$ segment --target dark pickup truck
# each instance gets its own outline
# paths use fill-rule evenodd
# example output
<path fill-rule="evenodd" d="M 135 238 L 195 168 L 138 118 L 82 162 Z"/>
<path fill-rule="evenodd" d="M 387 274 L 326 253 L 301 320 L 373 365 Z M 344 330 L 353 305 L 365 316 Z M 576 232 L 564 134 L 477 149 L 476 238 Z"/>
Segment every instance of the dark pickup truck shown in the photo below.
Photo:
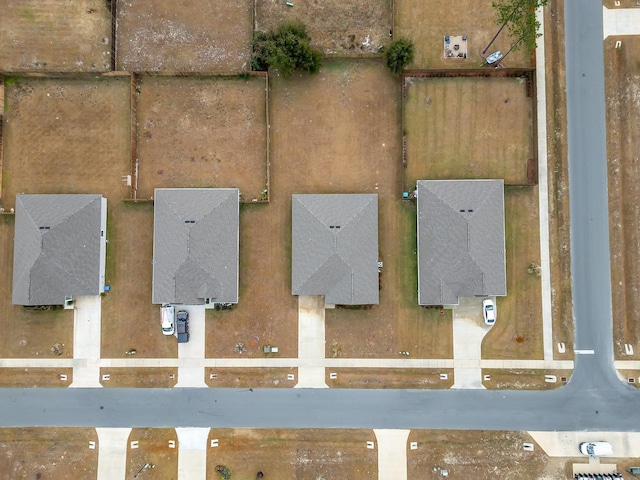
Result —
<path fill-rule="evenodd" d="M 176 323 L 177 335 L 178 343 L 184 343 L 188 342 L 189 338 L 188 312 L 183 310 L 177 312 L 176 319 Z"/>

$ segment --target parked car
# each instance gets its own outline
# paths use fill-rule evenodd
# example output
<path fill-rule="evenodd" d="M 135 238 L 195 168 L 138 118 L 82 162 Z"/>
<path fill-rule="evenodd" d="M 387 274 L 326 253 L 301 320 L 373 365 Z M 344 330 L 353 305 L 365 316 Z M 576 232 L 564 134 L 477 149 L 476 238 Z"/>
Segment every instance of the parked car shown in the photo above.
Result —
<path fill-rule="evenodd" d="M 162 333 L 167 336 L 173 335 L 175 331 L 175 325 L 174 327 L 175 317 L 175 309 L 173 305 L 163 305 L 161 308 L 161 319 Z"/>
<path fill-rule="evenodd" d="M 579 449 L 582 454 L 594 457 L 597 457 L 605 455 L 613 455 L 613 450 L 611 445 L 609 442 L 601 441 L 596 441 L 594 442 L 583 442 L 579 444 Z"/>
<path fill-rule="evenodd" d="M 184 343 L 188 342 L 189 338 L 188 312 L 183 310 L 177 312 L 176 320 L 177 332 L 178 343 Z"/>
<path fill-rule="evenodd" d="M 482 306 L 484 322 L 487 325 L 493 325 L 496 320 L 496 312 L 494 303 L 492 299 L 487 298 L 482 300 Z"/>

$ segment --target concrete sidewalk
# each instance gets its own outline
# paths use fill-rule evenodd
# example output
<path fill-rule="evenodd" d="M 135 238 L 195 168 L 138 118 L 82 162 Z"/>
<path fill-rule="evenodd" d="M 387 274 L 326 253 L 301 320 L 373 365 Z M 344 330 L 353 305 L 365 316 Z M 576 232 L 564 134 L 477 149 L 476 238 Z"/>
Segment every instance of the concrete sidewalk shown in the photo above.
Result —
<path fill-rule="evenodd" d="M 603 40 L 610 36 L 636 35 L 640 34 L 640 8 L 631 8 L 609 9 L 603 6 Z"/>
<path fill-rule="evenodd" d="M 210 428 L 175 428 L 178 439 L 178 480 L 205 480 L 207 477 L 206 471 L 207 463 L 208 439 Z"/>
<path fill-rule="evenodd" d="M 554 356 L 552 330 L 553 326 L 552 311 L 550 259 L 549 244 L 550 240 L 549 229 L 549 216 L 547 154 L 546 72 L 545 67 L 544 20 L 543 8 L 538 8 L 536 12 L 536 18 L 540 25 L 541 37 L 537 40 L 536 55 L 537 118 L 538 160 L 538 185 L 539 207 L 540 242 L 541 289 L 543 334 L 543 348 L 545 360 L 553 360 Z"/>
<path fill-rule="evenodd" d="M 298 299 L 298 359 L 313 360 L 310 364 L 298 367 L 298 382 L 295 388 L 327 388 L 325 381 L 325 370 L 322 362 L 325 358 L 325 305 L 323 296 L 305 296 L 301 295 Z"/>
<path fill-rule="evenodd" d="M 73 353 L 73 380 L 70 387 L 84 388 L 89 387 L 97 388 L 102 387 L 100 383 L 100 367 L 99 363 L 101 351 L 101 298 L 98 294 L 94 296 L 79 296 L 74 298 L 74 330 Z"/>
<path fill-rule="evenodd" d="M 97 480 L 109 480 L 126 479 L 128 440 L 132 428 L 96 428 L 99 441 L 98 450 L 98 465 Z"/>
<path fill-rule="evenodd" d="M 181 310 L 186 310 L 189 314 L 189 323 L 190 337 L 187 343 L 178 344 L 178 357 L 180 360 L 185 359 L 204 359 L 205 355 L 206 327 L 205 329 L 205 310 L 204 305 L 199 305 L 195 306 L 186 306 L 176 307 L 176 311 Z M 206 388 L 204 365 L 194 363 L 193 365 L 189 364 L 182 366 L 178 366 L 178 381 L 175 387 L 185 387 Z"/>
<path fill-rule="evenodd" d="M 378 454 L 378 480 L 407 480 L 407 439 L 411 430 L 373 429 L 377 440 Z"/>

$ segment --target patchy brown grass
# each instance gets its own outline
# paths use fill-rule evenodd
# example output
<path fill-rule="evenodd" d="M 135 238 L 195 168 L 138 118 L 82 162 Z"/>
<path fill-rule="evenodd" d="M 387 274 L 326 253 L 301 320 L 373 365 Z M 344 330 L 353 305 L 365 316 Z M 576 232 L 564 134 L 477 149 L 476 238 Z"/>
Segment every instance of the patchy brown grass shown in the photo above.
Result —
<path fill-rule="evenodd" d="M 326 383 L 330 388 L 359 388 L 382 389 L 447 389 L 452 387 L 454 382 L 453 369 L 428 369 L 406 368 L 327 368 Z M 330 373 L 337 373 L 337 379 L 330 379 Z M 448 379 L 440 380 L 440 374 L 447 374 Z"/>
<path fill-rule="evenodd" d="M 109 201 L 108 209 L 115 200 L 128 197 L 129 189 L 122 181 L 122 176 L 130 173 L 130 78 L 126 76 L 79 79 L 63 78 L 18 78 L 15 83 L 5 86 L 5 122 L 3 132 L 4 149 L 2 187 L 2 206 L 7 210 L 15 205 L 15 194 L 20 193 L 102 193 Z"/>
<path fill-rule="evenodd" d="M 87 480 L 96 478 L 98 461 L 97 434 L 93 428 L 1 428 L 0 433 L 0 470 L 5 478 L 14 479 L 70 479 Z M 89 449 L 89 441 L 96 441 L 96 449 Z"/>
<path fill-rule="evenodd" d="M 73 368 L 0 368 L 0 387 L 18 387 L 22 388 L 37 387 L 68 387 L 71 383 L 73 379 Z M 68 379 L 62 380 L 59 376 L 66 375 Z"/>
<path fill-rule="evenodd" d="M 224 388 L 290 388 L 295 386 L 297 382 L 297 368 L 254 368 L 250 367 L 244 368 L 212 368 L 206 368 L 205 381 L 209 387 Z M 287 375 L 294 374 L 294 380 L 288 380 Z M 213 379 L 211 375 L 217 375 Z"/>
<path fill-rule="evenodd" d="M 497 298 L 497 308 L 498 320 L 484 338 L 482 346 L 482 358 L 493 359 L 543 359 L 541 287 L 540 278 L 528 272 L 528 268 L 531 263 L 540 263 L 539 219 L 538 214 L 538 187 L 506 187 L 505 192 L 505 233 L 507 276 L 507 296 Z"/>
<path fill-rule="evenodd" d="M 137 111 L 138 134 L 137 155 L 139 163 L 138 198 L 152 198 L 154 188 L 178 187 L 239 187 L 243 200 L 259 199 L 266 190 L 267 153 L 266 77 L 252 77 L 245 79 L 234 77 L 152 77 L 141 77 Z"/>
<path fill-rule="evenodd" d="M 105 0 L 87 0 L 80 2 L 73 0 L 5 0 L 2 5 L 2 15 L 0 15 L 0 71 L 12 72 L 19 71 L 59 72 L 108 71 L 111 67 L 111 15 Z"/>
<path fill-rule="evenodd" d="M 538 447 L 532 452 L 523 450 L 523 443 L 535 443 L 525 432 L 484 431 L 412 430 L 407 442 L 418 442 L 418 449 L 407 451 L 408 473 L 407 479 L 414 480 L 427 478 L 432 479 L 442 478 L 442 470 L 447 470 L 449 477 L 454 479 L 481 478 L 531 479 L 548 477 L 541 477 L 541 473 L 545 470 L 548 459 L 543 450 Z M 554 480 L 567 477 L 552 477 Z"/>
<path fill-rule="evenodd" d="M 100 371 L 101 384 L 105 387 L 132 388 L 172 388 L 178 382 L 178 368 L 156 367 L 130 367 L 112 368 L 101 368 Z M 106 374 L 110 375 L 110 380 L 103 380 L 102 376 Z"/>
<path fill-rule="evenodd" d="M 534 157 L 533 130 L 534 126 L 531 98 L 527 97 L 525 81 L 519 78 L 425 78 L 405 77 L 407 95 L 404 101 L 404 126 L 406 138 L 407 164 L 405 171 L 405 191 L 414 191 L 417 179 L 481 179 L 501 178 L 508 184 L 527 184 L 527 160 Z"/>
<path fill-rule="evenodd" d="M 125 352 L 135 348 L 139 357 L 150 358 L 177 357 L 177 343 L 174 336 L 163 336 L 160 325 L 160 306 L 151 304 L 153 241 L 153 205 L 149 203 L 140 203 L 136 204 L 119 202 L 110 205 L 107 229 L 107 236 L 109 243 L 107 249 L 107 261 L 105 281 L 112 288 L 102 299 L 102 325 L 101 356 L 105 358 L 122 358 L 127 356 Z"/>
<path fill-rule="evenodd" d="M 550 2 L 545 11 L 545 65 L 547 81 L 546 91 L 547 113 L 548 166 L 549 234 L 553 328 L 554 358 L 566 360 L 573 360 L 574 327 L 572 307 L 569 205 L 567 127 L 566 96 L 565 83 L 564 2 Z M 565 344 L 566 351 L 563 355 L 555 351 L 555 345 L 560 342 Z"/>
<path fill-rule="evenodd" d="M 218 439 L 219 447 L 209 449 L 207 457 L 207 472 L 215 472 L 216 465 L 226 465 L 231 471 L 232 478 L 254 480 L 258 471 L 262 471 L 265 478 L 287 479 L 328 478 L 367 479 L 377 477 L 377 452 L 366 448 L 366 441 L 375 441 L 375 436 L 372 430 L 353 430 L 331 429 L 320 430 L 212 429 L 209 439 Z M 218 478 L 218 474 L 210 473 L 210 479 Z"/>
<path fill-rule="evenodd" d="M 299 21 L 306 25 L 313 46 L 320 49 L 325 53 L 375 53 L 390 41 L 389 33 L 392 28 L 392 0 L 352 0 L 348 2 L 337 0 L 324 0 L 320 2 L 312 0 L 296 0 L 293 7 L 287 6 L 285 0 L 256 0 L 256 13 L 255 26 L 257 31 L 267 31 L 275 28 L 284 21 Z"/>
<path fill-rule="evenodd" d="M 177 478 L 178 472 L 178 440 L 177 435 L 174 429 L 150 429 L 136 428 L 131 430 L 127 444 L 127 471 L 126 478 L 133 478 L 140 470 L 142 466 L 148 463 L 154 465 L 153 469 L 148 469 L 141 473 L 138 478 L 160 480 L 173 480 Z M 139 441 L 138 448 L 133 449 L 129 446 L 131 441 Z M 175 448 L 169 448 L 169 440 L 175 441 Z"/>
<path fill-rule="evenodd" d="M 572 370 L 516 370 L 491 369 L 482 369 L 483 379 L 486 374 L 491 376 L 491 380 L 483 380 L 483 385 L 488 389 L 506 389 L 531 390 L 546 390 L 560 388 L 566 384 L 560 378 L 565 377 L 567 382 L 572 374 Z M 555 375 L 557 378 L 557 383 L 545 382 L 545 375 Z"/>
<path fill-rule="evenodd" d="M 124 71 L 220 72 L 224 73 L 246 71 L 250 69 L 252 30 L 251 20 L 253 4 L 252 0 L 240 0 L 232 2 L 222 2 L 214 0 L 191 2 L 177 2 L 170 0 L 157 0 L 152 2 L 144 1 L 126 1 L 118 3 L 117 33 L 117 69 Z"/>
<path fill-rule="evenodd" d="M 622 377 L 627 385 L 633 386 L 640 389 L 640 371 L 636 370 L 629 370 L 623 369 L 625 370 L 618 370 L 619 375 Z M 628 379 L 633 379 L 633 383 L 629 383 Z"/>
<path fill-rule="evenodd" d="M 605 63 L 605 85 L 607 121 L 607 143 L 611 270 L 614 336 L 614 354 L 617 359 L 630 359 L 625 353 L 624 344 L 628 343 L 637 346 L 640 342 L 640 296 L 637 291 L 640 280 L 640 233 L 638 227 L 640 223 L 640 186 L 637 181 L 640 171 L 637 159 L 637 146 L 640 142 L 640 132 L 634 127 L 640 120 L 640 64 L 637 60 L 640 54 L 640 40 L 635 37 L 609 37 L 604 41 Z M 640 359 L 640 349 L 636 348 L 632 358 Z M 616 40 L 622 40 L 622 47 L 616 50 L 615 45 Z"/>
<path fill-rule="evenodd" d="M 412 68 L 477 68 L 485 61 L 480 52 L 485 49 L 499 28 L 496 22 L 491 0 L 466 0 L 455 2 L 443 2 L 439 0 L 400 0 L 395 2 L 394 37 L 404 36 L 414 41 L 416 53 Z M 444 35 L 466 35 L 468 39 L 468 59 L 444 59 Z M 526 67 L 531 65 L 531 56 L 523 50 L 510 53 L 504 62 L 507 67 Z M 487 53 L 491 53 L 499 50 L 506 54 L 513 41 L 504 30 Z"/>

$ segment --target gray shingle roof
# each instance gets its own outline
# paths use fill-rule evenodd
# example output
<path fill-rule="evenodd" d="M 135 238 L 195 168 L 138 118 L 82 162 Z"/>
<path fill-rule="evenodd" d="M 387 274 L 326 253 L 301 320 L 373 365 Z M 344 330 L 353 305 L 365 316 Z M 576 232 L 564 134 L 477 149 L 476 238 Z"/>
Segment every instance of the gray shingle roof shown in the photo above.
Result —
<path fill-rule="evenodd" d="M 22 305 L 63 305 L 66 295 L 98 295 L 101 290 L 101 263 L 104 264 L 100 247 L 101 241 L 103 197 L 98 194 L 50 194 L 16 195 L 16 205 L 12 304 Z"/>
<path fill-rule="evenodd" d="M 292 196 L 292 295 L 324 295 L 326 303 L 332 304 L 351 305 L 379 304 L 379 286 L 377 265 L 378 257 L 378 197 L 374 194 L 297 194 Z"/>
<path fill-rule="evenodd" d="M 155 189 L 154 224 L 154 251 L 152 299 L 155 304 L 167 303 L 192 305 L 203 304 L 208 297 L 218 303 L 238 303 L 239 190 L 230 188 L 174 189 Z"/>
<path fill-rule="evenodd" d="M 423 180 L 417 182 L 419 301 L 420 305 L 445 305 L 458 304 L 459 297 L 470 297 L 478 295 L 506 296 L 506 279 L 504 225 L 504 180 Z"/>

